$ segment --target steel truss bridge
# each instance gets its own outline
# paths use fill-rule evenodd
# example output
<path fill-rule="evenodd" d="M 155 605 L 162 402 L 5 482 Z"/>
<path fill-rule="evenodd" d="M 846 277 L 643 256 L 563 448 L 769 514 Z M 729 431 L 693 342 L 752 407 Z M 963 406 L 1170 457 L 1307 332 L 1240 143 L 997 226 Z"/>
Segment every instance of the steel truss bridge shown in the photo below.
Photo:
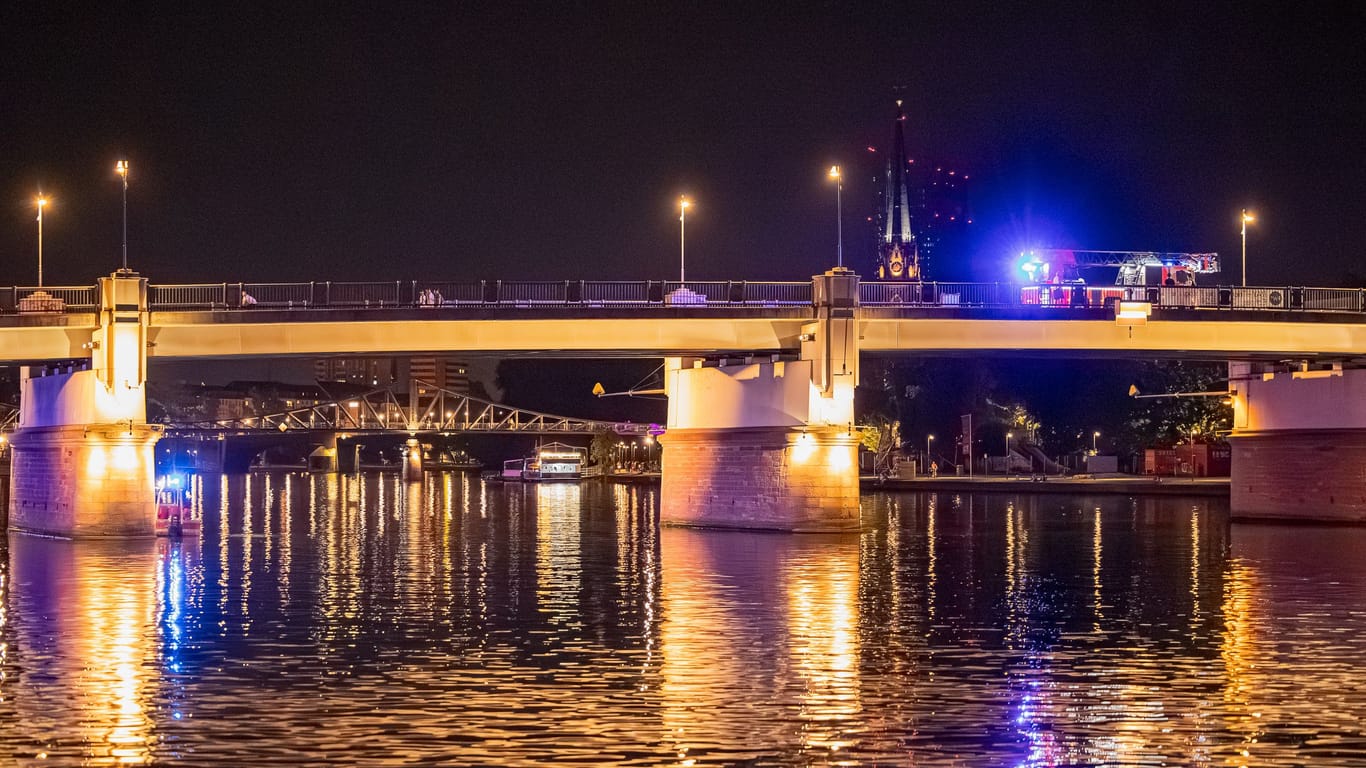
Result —
<path fill-rule="evenodd" d="M 468 433 L 587 434 L 605 432 L 633 436 L 647 435 L 651 425 L 628 422 L 615 422 L 572 418 L 512 407 L 444 389 L 418 381 L 421 393 L 414 402 L 405 402 L 388 388 L 378 388 L 360 395 L 310 405 L 270 414 L 236 419 L 167 424 L 167 434 L 174 436 L 210 433 L 248 434 L 299 431 L 328 431 L 364 434 L 457 432 Z"/>

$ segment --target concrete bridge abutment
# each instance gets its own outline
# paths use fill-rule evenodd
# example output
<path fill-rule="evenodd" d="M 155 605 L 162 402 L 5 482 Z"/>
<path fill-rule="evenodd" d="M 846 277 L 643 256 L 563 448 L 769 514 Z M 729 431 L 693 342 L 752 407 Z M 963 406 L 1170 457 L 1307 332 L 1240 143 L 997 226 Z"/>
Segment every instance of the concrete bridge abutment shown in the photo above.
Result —
<path fill-rule="evenodd" d="M 1234 394 L 1234 430 L 1229 439 L 1232 449 L 1230 500 L 1232 514 L 1236 519 L 1326 522 L 1366 523 L 1366 370 L 1337 367 L 1288 370 L 1282 365 L 1267 371 L 1253 363 L 1231 363 L 1230 387 Z"/>
<path fill-rule="evenodd" d="M 858 378 L 857 275 L 840 268 L 814 277 L 815 318 L 802 326 L 798 353 L 715 360 L 670 357 L 666 362 L 666 389 L 669 398 L 667 430 L 660 438 L 662 457 L 661 522 L 672 525 L 799 532 L 832 532 L 858 530 L 860 523 L 857 465 L 858 437 L 853 425 L 853 397 Z"/>
<path fill-rule="evenodd" d="M 90 351 L 89 367 L 21 368 L 21 402 L 18 426 L 12 437 L 11 484 L 8 524 L 12 530 L 66 537 L 149 537 L 154 535 L 155 503 L 155 447 L 163 428 L 146 423 L 145 394 L 147 331 L 147 281 L 127 271 L 99 280 L 99 326 L 84 347 Z"/>

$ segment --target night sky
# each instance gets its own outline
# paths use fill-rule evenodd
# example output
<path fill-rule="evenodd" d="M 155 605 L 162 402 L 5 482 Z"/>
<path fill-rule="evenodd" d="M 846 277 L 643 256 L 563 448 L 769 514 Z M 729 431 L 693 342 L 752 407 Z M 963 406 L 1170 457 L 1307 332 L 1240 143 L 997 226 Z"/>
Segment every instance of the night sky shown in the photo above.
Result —
<path fill-rule="evenodd" d="M 865 147 L 889 142 L 893 86 L 904 86 L 911 151 L 974 173 L 972 267 L 980 280 L 1006 280 L 1009 255 L 1025 246 L 1217 251 L 1236 265 L 1239 208 L 1253 207 L 1261 219 L 1248 237 L 1253 283 L 1337 284 L 1366 267 L 1366 4 L 1325 2 L 1268 9 L 1259 4 L 1136 3 L 1044 8 L 1037 4 L 757 4 L 747 9 L 719 4 L 494 4 L 483 12 L 463 3 L 340 6 L 187 4 L 152 10 L 86 3 L 79 12 L 46 3 L 8 3 L 1 12 L 0 283 L 33 283 L 37 231 L 31 199 L 40 188 L 55 199 L 45 222 L 45 270 L 48 284 L 88 283 L 119 264 L 119 157 L 131 161 L 129 262 L 155 282 L 244 280 L 543 279 L 660 279 L 677 277 L 677 195 L 690 194 L 688 275 L 696 279 L 803 279 L 834 261 L 834 195 L 824 170 L 835 161 L 856 169 L 868 165 Z M 845 194 L 848 258 L 867 277 L 872 260 L 858 223 L 871 212 L 876 191 L 866 175 L 850 174 Z"/>

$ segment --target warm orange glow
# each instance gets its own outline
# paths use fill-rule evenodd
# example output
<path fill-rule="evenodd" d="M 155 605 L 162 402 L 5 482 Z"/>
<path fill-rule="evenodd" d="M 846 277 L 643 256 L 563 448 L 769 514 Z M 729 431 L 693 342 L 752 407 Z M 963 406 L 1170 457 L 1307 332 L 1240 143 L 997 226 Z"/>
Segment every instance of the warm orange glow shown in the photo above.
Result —
<path fill-rule="evenodd" d="M 829 179 L 836 180 L 840 179 L 842 175 L 840 167 L 837 165 L 832 165 L 828 173 Z"/>
<path fill-rule="evenodd" d="M 49 204 L 50 200 L 44 196 L 40 196 L 34 201 L 41 214 L 43 208 Z"/>
<path fill-rule="evenodd" d="M 116 173 L 126 180 L 129 170 L 129 165 L 127 160 L 119 160 L 116 164 Z"/>

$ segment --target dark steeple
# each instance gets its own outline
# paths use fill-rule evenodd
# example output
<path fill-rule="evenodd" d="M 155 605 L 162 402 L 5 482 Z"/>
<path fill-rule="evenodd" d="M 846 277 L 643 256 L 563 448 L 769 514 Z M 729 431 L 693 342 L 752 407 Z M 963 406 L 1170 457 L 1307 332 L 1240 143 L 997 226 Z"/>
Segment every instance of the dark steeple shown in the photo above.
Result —
<path fill-rule="evenodd" d="M 922 279 L 919 251 L 915 235 L 911 227 L 911 214 L 907 179 L 908 167 L 903 126 L 905 119 L 901 99 L 897 99 L 897 116 L 894 124 L 891 150 L 888 155 L 883 205 L 880 213 L 877 264 L 877 276 L 880 280 L 917 281 Z"/>

